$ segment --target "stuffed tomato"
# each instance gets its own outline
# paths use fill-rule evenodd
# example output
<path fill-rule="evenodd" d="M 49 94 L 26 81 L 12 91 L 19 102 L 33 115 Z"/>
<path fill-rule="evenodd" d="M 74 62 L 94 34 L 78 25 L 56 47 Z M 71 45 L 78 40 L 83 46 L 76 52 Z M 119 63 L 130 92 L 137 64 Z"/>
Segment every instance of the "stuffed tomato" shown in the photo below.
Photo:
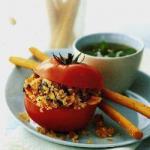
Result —
<path fill-rule="evenodd" d="M 101 100 L 101 94 L 100 92 L 103 87 L 103 81 L 101 76 L 99 72 L 93 68 L 85 64 L 77 62 L 77 58 L 73 59 L 73 56 L 70 54 L 68 54 L 68 58 L 63 58 L 60 54 L 60 57 L 54 56 L 53 60 L 48 60 L 42 63 L 36 68 L 31 76 L 25 80 L 24 84 L 25 102 L 25 107 L 31 119 L 41 126 L 47 129 L 51 129 L 55 131 L 62 132 L 66 132 L 79 130 L 86 127 L 92 118 L 94 113 L 97 106 Z"/>

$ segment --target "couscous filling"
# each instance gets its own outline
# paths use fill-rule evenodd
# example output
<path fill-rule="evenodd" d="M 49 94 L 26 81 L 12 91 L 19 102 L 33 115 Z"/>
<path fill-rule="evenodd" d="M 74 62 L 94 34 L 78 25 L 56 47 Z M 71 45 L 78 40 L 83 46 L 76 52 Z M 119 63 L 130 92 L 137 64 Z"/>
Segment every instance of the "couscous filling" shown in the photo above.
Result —
<path fill-rule="evenodd" d="M 45 79 L 40 78 L 38 75 L 34 74 L 33 75 L 26 79 L 24 83 L 24 88 L 23 88 L 25 93 L 30 99 L 33 102 L 38 106 L 41 108 L 45 108 L 49 110 L 49 109 L 61 107 L 71 107 L 75 109 L 78 109 L 83 108 L 87 105 L 87 101 L 91 99 L 91 97 L 100 97 L 100 91 L 96 89 L 81 89 L 72 87 L 68 87 L 64 85 Z"/>

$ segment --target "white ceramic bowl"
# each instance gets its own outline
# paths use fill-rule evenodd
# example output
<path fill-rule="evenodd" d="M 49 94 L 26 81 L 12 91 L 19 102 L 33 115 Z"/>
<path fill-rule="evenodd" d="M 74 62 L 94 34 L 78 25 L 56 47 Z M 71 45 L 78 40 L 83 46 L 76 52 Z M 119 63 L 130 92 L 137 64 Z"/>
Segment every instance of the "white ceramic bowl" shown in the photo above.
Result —
<path fill-rule="evenodd" d="M 121 57 L 114 57 L 116 58 L 108 57 L 110 58 L 102 57 L 97 57 L 89 55 L 83 53 L 81 54 L 86 56 L 83 62 L 84 63 L 88 64 L 98 69 L 102 74 L 104 79 L 105 85 L 107 88 L 120 92 L 122 92 L 128 89 L 136 78 L 136 74 L 140 64 L 144 47 L 144 46 L 143 42 L 139 39 L 135 37 L 119 33 L 95 33 L 97 34 L 92 34 L 84 36 L 78 39 L 74 42 L 73 47 L 75 55 L 81 53 L 80 50 L 83 46 L 94 43 L 98 43 L 99 42 L 104 41 L 112 43 L 121 44 L 131 47 L 137 50 L 137 52 L 133 54 Z"/>

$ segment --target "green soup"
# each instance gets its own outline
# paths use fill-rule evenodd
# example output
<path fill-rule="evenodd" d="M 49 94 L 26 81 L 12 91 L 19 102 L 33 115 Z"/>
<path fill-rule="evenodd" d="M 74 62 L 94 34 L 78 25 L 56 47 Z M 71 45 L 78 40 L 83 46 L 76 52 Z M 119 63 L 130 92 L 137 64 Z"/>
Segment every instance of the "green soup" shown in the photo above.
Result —
<path fill-rule="evenodd" d="M 80 51 L 86 54 L 99 57 L 122 57 L 124 56 L 133 54 L 137 52 L 138 51 L 134 49 L 134 48 L 126 46 L 126 45 L 117 44 L 113 43 L 108 43 L 104 41 L 99 43 L 94 44 L 90 44 L 85 46 L 80 49 Z"/>

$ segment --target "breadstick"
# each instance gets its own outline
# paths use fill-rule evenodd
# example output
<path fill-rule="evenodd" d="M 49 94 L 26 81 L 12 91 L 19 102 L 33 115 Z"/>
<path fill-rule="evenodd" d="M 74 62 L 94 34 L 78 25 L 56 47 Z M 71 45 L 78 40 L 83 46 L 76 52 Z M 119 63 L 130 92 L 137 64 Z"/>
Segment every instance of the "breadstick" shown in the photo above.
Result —
<path fill-rule="evenodd" d="M 142 103 L 135 100 L 131 98 L 129 98 L 120 94 L 116 92 L 114 92 L 108 89 L 103 89 L 102 92 L 103 96 L 107 98 L 109 99 L 107 100 L 110 100 L 124 106 L 129 108 L 135 111 L 140 113 L 148 118 L 150 118 L 150 107 L 145 105 Z"/>
<path fill-rule="evenodd" d="M 58 23 L 59 17 L 59 13 L 56 7 L 55 6 L 54 1 L 50 0 L 46 0 L 46 4 L 48 12 L 48 14 L 50 22 L 52 35 L 53 35 L 55 30 Z"/>
<path fill-rule="evenodd" d="M 99 104 L 99 108 L 105 113 L 113 120 L 118 123 L 121 127 L 127 131 L 129 135 L 130 135 L 136 139 L 141 139 L 143 135 L 142 131 L 139 129 L 131 122 L 117 111 L 114 108 L 103 101 Z"/>
<path fill-rule="evenodd" d="M 33 60 L 30 60 L 19 57 L 15 57 L 13 56 L 9 58 L 9 61 L 17 66 L 23 67 L 29 69 L 33 69 L 37 67 L 38 63 Z"/>
<path fill-rule="evenodd" d="M 51 39 L 51 48 L 59 48 L 56 46 L 56 42 L 59 35 L 60 29 L 63 23 L 64 17 L 65 19 L 66 12 L 69 6 L 68 3 L 69 5 L 69 0 L 67 0 L 60 9 L 60 5 L 59 7 L 59 10 L 57 18 L 59 18 L 57 20 L 57 24 L 55 25 L 55 29 L 53 29 Z M 57 10 L 58 12 L 58 5 L 59 5 L 61 4 L 59 2 L 55 2 L 55 0 L 53 0 L 53 4 L 54 6 Z M 57 3 L 57 7 L 56 5 Z M 64 40 L 63 38 L 62 40 Z"/>
<path fill-rule="evenodd" d="M 51 27 L 51 48 L 57 48 L 54 46 L 58 36 L 58 32 L 59 28 L 58 30 L 59 27 L 62 23 L 62 19 L 61 19 L 64 14 L 65 10 L 66 10 L 67 2 L 63 2 L 63 0 L 47 0 L 47 5 L 49 9 L 48 11 L 50 19 L 51 23 L 50 21 Z"/>
<path fill-rule="evenodd" d="M 30 47 L 29 49 L 33 56 L 35 56 L 38 60 L 43 61 L 49 59 L 49 56 L 42 52 L 38 49 L 34 47 Z"/>
<path fill-rule="evenodd" d="M 75 19 L 77 13 L 80 0 L 68 0 L 67 4 L 66 4 L 67 6 L 64 13 L 62 15 L 60 19 L 60 22 L 62 22 L 57 29 L 56 33 L 55 34 L 56 37 L 53 39 L 55 39 L 54 43 L 52 43 L 54 48 L 64 48 L 68 46 L 68 41 L 71 39 L 68 39 L 72 36 L 73 28 L 74 23 Z"/>
<path fill-rule="evenodd" d="M 62 1 L 64 0 L 52 0 L 52 1 L 54 5 L 54 6 L 59 13 L 61 13 L 61 11 L 63 7 L 65 4 L 66 3 Z"/>

